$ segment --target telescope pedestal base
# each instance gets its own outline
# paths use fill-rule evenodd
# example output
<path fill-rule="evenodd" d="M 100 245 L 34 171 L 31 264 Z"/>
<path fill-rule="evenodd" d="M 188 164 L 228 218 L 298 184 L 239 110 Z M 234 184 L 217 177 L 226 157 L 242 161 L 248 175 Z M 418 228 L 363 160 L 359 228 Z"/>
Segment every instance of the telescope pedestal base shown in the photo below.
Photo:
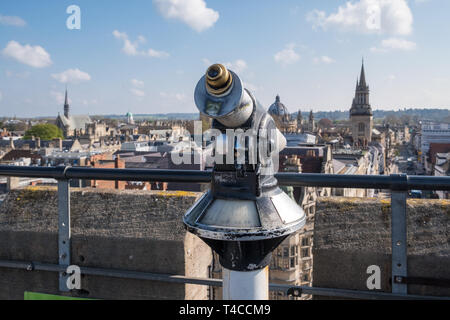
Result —
<path fill-rule="evenodd" d="M 224 268 L 223 269 L 223 300 L 269 300 L 269 268 L 265 266 L 265 268 L 253 271 L 247 271 L 243 272 L 239 271 L 234 271 Z"/>

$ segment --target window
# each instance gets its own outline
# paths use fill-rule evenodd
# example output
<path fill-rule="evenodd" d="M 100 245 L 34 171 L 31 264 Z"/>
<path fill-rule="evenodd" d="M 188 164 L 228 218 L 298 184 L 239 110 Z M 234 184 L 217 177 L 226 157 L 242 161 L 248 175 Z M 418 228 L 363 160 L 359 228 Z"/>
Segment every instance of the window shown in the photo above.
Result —
<path fill-rule="evenodd" d="M 308 257 L 309 255 L 309 249 L 307 248 L 305 249 L 303 249 L 302 252 L 302 257 Z"/>
<path fill-rule="evenodd" d="M 295 258 L 291 258 L 290 261 L 290 268 L 295 268 Z"/>
<path fill-rule="evenodd" d="M 286 247 L 284 248 L 283 249 L 283 256 L 285 257 L 289 257 L 289 249 L 290 248 Z"/>
<path fill-rule="evenodd" d="M 365 130 L 365 124 L 363 123 L 359 123 L 359 130 L 360 132 L 364 132 Z"/>
<path fill-rule="evenodd" d="M 291 256 L 295 256 L 295 246 L 292 246 L 291 249 Z"/>
<path fill-rule="evenodd" d="M 308 246 L 309 244 L 309 239 L 305 237 L 302 239 L 302 246 Z"/>
<path fill-rule="evenodd" d="M 306 273 L 303 277 L 303 281 L 309 281 L 309 275 L 307 274 Z"/>

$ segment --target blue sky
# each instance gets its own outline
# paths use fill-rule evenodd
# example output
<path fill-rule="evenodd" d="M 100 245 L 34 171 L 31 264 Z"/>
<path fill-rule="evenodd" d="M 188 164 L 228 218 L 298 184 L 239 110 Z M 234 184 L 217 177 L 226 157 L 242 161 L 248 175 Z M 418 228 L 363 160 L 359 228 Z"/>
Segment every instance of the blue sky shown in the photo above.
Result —
<path fill-rule="evenodd" d="M 61 112 L 64 89 L 68 85 L 73 114 L 102 114 L 196 112 L 193 100 L 194 87 L 209 63 L 225 63 L 240 75 L 246 85 L 267 108 L 278 94 L 290 111 L 349 109 L 353 97 L 355 84 L 364 55 L 367 80 L 371 89 L 371 101 L 373 109 L 395 109 L 409 107 L 450 108 L 450 43 L 447 38 L 450 31 L 450 0 L 358 0 L 348 1 L 326 0 L 279 1 L 235 0 L 133 0 L 129 1 L 83 0 L 17 0 L 0 2 L 0 116 L 51 116 Z M 81 30 L 68 30 L 66 8 L 75 4 L 81 8 Z"/>

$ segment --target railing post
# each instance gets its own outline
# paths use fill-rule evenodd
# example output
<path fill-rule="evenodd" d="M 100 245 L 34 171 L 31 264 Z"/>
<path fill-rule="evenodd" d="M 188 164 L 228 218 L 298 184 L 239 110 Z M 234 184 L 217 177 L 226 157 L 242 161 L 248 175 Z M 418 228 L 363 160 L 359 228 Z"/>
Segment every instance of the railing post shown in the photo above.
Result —
<path fill-rule="evenodd" d="M 407 285 L 404 280 L 407 275 L 407 216 L 406 212 L 407 198 L 407 191 L 391 191 L 391 228 L 392 250 L 392 293 L 401 294 L 407 294 Z"/>
<path fill-rule="evenodd" d="M 59 265 L 64 267 L 65 271 L 66 270 L 70 264 L 71 258 L 70 254 L 71 244 L 70 209 L 70 180 L 58 180 L 58 245 Z M 69 276 L 63 271 L 59 271 L 59 290 L 65 292 L 70 291 L 67 285 L 67 280 Z"/>

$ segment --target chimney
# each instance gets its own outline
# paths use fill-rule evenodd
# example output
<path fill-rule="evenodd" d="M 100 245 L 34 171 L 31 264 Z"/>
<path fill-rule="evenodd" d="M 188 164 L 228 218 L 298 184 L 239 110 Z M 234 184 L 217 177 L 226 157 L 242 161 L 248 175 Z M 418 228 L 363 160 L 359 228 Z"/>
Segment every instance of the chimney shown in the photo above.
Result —
<path fill-rule="evenodd" d="M 11 149 L 15 149 L 14 142 L 13 138 L 11 136 L 10 139 L 10 147 Z"/>
<path fill-rule="evenodd" d="M 36 149 L 40 149 L 41 147 L 41 141 L 40 137 L 37 137 L 36 140 Z"/>
<path fill-rule="evenodd" d="M 115 167 L 116 169 L 120 167 L 120 155 L 117 155 L 115 159 Z M 116 180 L 115 183 L 115 189 L 119 189 L 120 185 L 119 186 L 119 181 Z"/>
<path fill-rule="evenodd" d="M 19 183 L 20 181 L 19 177 L 7 177 L 7 191 L 10 191 L 18 188 L 19 187 Z"/>
<path fill-rule="evenodd" d="M 62 140 L 61 138 L 57 138 L 56 140 L 55 138 L 55 148 L 57 148 L 60 150 L 58 151 L 63 151 L 63 147 Z"/>
<path fill-rule="evenodd" d="M 120 156 L 121 155 L 116 155 L 115 160 L 115 167 L 116 169 L 119 168 Z"/>

